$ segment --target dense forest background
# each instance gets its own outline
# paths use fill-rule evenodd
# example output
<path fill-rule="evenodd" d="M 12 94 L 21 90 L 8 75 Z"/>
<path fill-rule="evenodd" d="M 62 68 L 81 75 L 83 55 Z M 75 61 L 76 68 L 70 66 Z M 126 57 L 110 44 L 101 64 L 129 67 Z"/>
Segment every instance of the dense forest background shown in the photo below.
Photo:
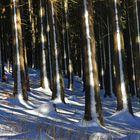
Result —
<path fill-rule="evenodd" d="M 65 87 L 74 92 L 74 77 L 77 76 L 81 78 L 83 82 L 83 90 L 85 94 L 85 110 L 83 115 L 85 121 L 93 121 L 105 125 L 102 110 L 102 104 L 100 96 L 100 90 L 104 90 L 104 101 L 108 97 L 113 98 L 115 95 L 117 102 L 116 111 L 125 111 L 129 113 L 133 116 L 133 102 L 131 101 L 133 97 L 140 98 L 140 0 L 79 0 L 2 0 L 0 2 L 0 77 L 2 82 L 8 82 L 9 80 L 6 75 L 5 68 L 11 73 L 14 81 L 13 94 L 16 98 L 22 97 L 22 99 L 25 103 L 28 102 L 28 93 L 30 90 L 31 85 L 29 75 L 29 68 L 40 70 L 40 87 L 52 91 L 51 99 L 55 102 L 63 103 L 66 104 L 65 97 Z M 67 88 L 66 86 L 64 81 L 65 77 L 68 81 Z"/>

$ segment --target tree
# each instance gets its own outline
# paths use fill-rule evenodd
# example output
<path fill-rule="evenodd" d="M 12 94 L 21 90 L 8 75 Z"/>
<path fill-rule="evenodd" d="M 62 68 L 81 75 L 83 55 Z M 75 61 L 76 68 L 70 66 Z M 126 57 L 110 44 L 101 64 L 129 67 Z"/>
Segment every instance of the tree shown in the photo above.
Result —
<path fill-rule="evenodd" d="M 33 3 L 34 5 L 33 0 L 28 0 L 26 1 L 28 4 L 28 6 L 26 6 L 26 11 L 28 11 L 27 14 L 29 17 L 29 25 L 27 26 L 31 25 L 30 26 L 29 30 L 30 29 L 31 40 L 30 38 L 31 42 L 31 47 L 32 47 L 31 51 L 32 57 L 31 58 L 32 62 L 31 60 L 32 66 L 32 68 L 35 68 L 35 44 L 36 40 L 35 33 L 35 26 L 34 11 L 34 7 Z"/>
<path fill-rule="evenodd" d="M 126 85 L 126 79 L 125 64 L 124 66 L 125 61 L 125 57 L 124 42 L 123 34 L 121 30 L 121 26 L 120 15 L 119 10 L 120 0 L 113 0 L 114 10 L 114 16 L 113 20 L 114 26 L 114 33 L 113 31 L 114 39 L 114 52 L 115 68 L 116 76 L 117 74 L 115 81 L 116 90 L 117 100 L 117 109 L 118 111 L 123 110 L 127 111 L 129 110 L 132 114 L 132 109 L 130 103 L 130 98 L 128 98 L 127 90 Z"/>
<path fill-rule="evenodd" d="M 103 120 L 101 102 L 99 92 L 99 87 L 98 74 L 96 52 L 96 48 L 94 35 L 94 31 L 93 24 L 94 26 L 93 9 L 92 0 L 83 0 L 83 8 L 84 12 L 83 23 L 84 23 L 83 27 L 83 31 L 85 43 L 84 50 L 84 65 L 85 89 L 85 114 L 84 119 L 88 121 L 93 121 L 98 124 L 97 120 L 99 119 L 101 124 L 104 125 L 104 121 Z"/>
<path fill-rule="evenodd" d="M 133 42 L 133 37 L 132 35 L 133 33 L 131 29 L 133 25 L 134 26 L 132 22 L 133 19 L 130 17 L 132 17 L 132 13 L 134 13 L 130 11 L 134 11 L 130 8 L 132 3 L 130 3 L 132 2 L 127 0 L 125 3 L 126 5 L 126 29 L 124 33 L 125 40 L 124 44 L 125 43 L 127 55 L 127 64 L 128 64 L 127 68 L 128 72 L 128 76 L 129 92 L 130 92 L 132 96 L 137 95 L 136 77 L 136 73 L 134 59 L 134 50 L 136 49 L 132 49 L 136 47 L 135 46 Z"/>
<path fill-rule="evenodd" d="M 1 12 L 0 19 L 1 17 L 0 24 L 0 29 L 1 33 L 0 38 L 1 38 L 0 41 L 0 49 L 1 53 L 0 58 L 1 56 L 0 60 L 1 58 L 1 77 L 3 82 L 7 81 L 6 80 L 6 77 L 4 67 L 4 63 L 5 59 L 3 58 L 5 58 L 5 54 L 6 40 L 6 36 L 5 29 L 6 31 L 5 26 L 6 21 L 5 23 L 6 19 L 6 9 L 3 5 Z"/>
<path fill-rule="evenodd" d="M 52 57 L 53 63 L 52 61 L 53 65 L 53 91 L 52 98 L 53 100 L 57 100 L 57 101 L 65 103 L 64 94 L 64 83 L 62 75 L 61 62 L 60 63 L 61 59 L 61 56 L 60 47 L 58 43 L 58 32 L 56 18 L 56 10 L 55 12 L 54 7 L 55 5 L 53 1 L 50 1 L 49 3 L 51 11 L 50 18 L 51 16 L 51 24 L 50 24 L 52 35 L 51 34 L 52 38 Z"/>
<path fill-rule="evenodd" d="M 26 79 L 24 57 L 23 51 L 24 53 L 23 46 L 23 40 L 21 24 L 21 18 L 20 9 L 19 4 L 20 6 L 20 0 L 11 0 L 11 7 L 12 12 L 11 12 L 13 27 L 13 47 L 14 63 L 14 95 L 18 94 L 18 96 L 19 98 L 24 97 L 22 98 L 26 101 L 28 100 L 27 89 Z"/>
<path fill-rule="evenodd" d="M 65 37 L 65 43 L 67 58 L 67 70 L 68 74 L 67 72 L 68 76 L 68 89 L 73 90 L 73 69 L 72 60 L 71 56 L 72 58 L 71 54 L 72 56 L 71 52 L 72 53 L 70 44 L 70 40 L 69 27 L 69 18 L 68 14 L 69 8 L 69 2 L 68 0 L 64 0 L 64 11 L 65 19 L 64 17 L 65 21 L 65 35 L 64 33 Z"/>
<path fill-rule="evenodd" d="M 46 26 L 45 21 L 46 23 L 45 8 L 45 2 L 44 0 L 40 0 L 39 3 L 39 8 L 40 24 L 40 31 L 39 29 L 40 38 L 41 54 L 41 87 L 44 88 L 49 89 L 49 80 L 47 74 L 47 69 L 46 65 L 47 67 L 46 58 L 47 45 L 46 30 Z"/>
<path fill-rule="evenodd" d="M 135 79 L 136 77 L 137 94 L 137 96 L 139 96 L 140 98 L 140 69 L 139 71 L 140 67 L 139 63 L 140 61 L 140 26 L 139 28 L 140 24 L 140 20 L 139 16 L 140 16 L 139 8 L 140 2 L 137 0 L 136 0 L 132 2 L 133 6 L 133 17 L 134 15 L 133 22 L 134 26 L 133 27 L 135 28 L 133 28 L 135 32 L 133 35 L 134 51 L 134 57 L 135 55 L 134 59 L 135 67 L 136 75 Z"/>

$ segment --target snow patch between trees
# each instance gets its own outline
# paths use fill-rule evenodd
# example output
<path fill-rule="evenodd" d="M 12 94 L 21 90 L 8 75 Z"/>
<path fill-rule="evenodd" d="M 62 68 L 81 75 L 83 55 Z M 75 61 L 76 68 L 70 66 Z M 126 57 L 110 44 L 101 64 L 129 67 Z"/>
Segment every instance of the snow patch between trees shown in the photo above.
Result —
<path fill-rule="evenodd" d="M 25 101 L 23 98 L 23 96 L 21 92 L 19 94 L 18 92 L 18 96 L 17 94 L 19 102 L 27 108 L 30 109 L 34 109 L 32 107 L 28 105 L 28 101 Z"/>
<path fill-rule="evenodd" d="M 140 140 L 140 134 L 136 134 L 138 133 L 134 134 L 129 134 L 129 135 L 125 137 L 120 139 L 121 140 Z"/>
<path fill-rule="evenodd" d="M 38 87 L 40 88 L 36 88 L 32 89 L 40 92 L 42 92 L 48 95 L 52 95 L 52 92 L 50 88 L 46 88 Z"/>
<path fill-rule="evenodd" d="M 139 128 L 140 126 L 139 122 L 138 124 L 139 118 L 135 116 L 132 116 L 128 111 L 124 110 L 121 110 L 123 111 L 119 111 L 112 115 L 111 117 L 107 118 L 107 119 L 115 121 L 119 121 L 121 123 L 131 124 L 132 125 Z"/>
<path fill-rule="evenodd" d="M 38 108 L 31 110 L 26 110 L 25 112 L 29 113 L 30 114 L 42 117 L 46 117 L 47 116 L 51 113 L 54 113 L 55 112 L 55 108 L 53 103 L 49 102 L 44 104 L 43 104 L 38 107 Z"/>
<path fill-rule="evenodd" d="M 36 109 L 34 110 L 37 112 L 44 115 L 48 115 L 50 113 L 55 112 L 55 108 L 53 103 L 49 102 L 41 105 Z"/>
<path fill-rule="evenodd" d="M 90 137 L 89 140 L 112 140 L 113 139 L 111 135 L 111 134 L 104 133 L 96 132 L 97 133 L 93 133 Z"/>
<path fill-rule="evenodd" d="M 98 123 L 94 121 L 88 121 L 81 119 L 83 120 L 80 120 L 77 124 L 78 126 L 83 127 L 100 127 Z"/>

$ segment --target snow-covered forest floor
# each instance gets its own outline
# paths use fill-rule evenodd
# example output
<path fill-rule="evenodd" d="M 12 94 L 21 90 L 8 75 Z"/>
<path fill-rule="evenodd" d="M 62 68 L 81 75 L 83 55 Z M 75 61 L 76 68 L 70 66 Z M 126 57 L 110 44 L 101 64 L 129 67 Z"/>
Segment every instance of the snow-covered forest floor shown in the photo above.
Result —
<path fill-rule="evenodd" d="M 100 127 L 96 125 L 89 127 L 82 127 L 81 125 L 82 119 L 84 115 L 84 94 L 81 80 L 77 77 L 74 78 L 74 93 L 65 88 L 66 104 L 62 104 L 58 103 L 55 106 L 51 101 L 51 92 L 48 90 L 44 90 L 39 87 L 39 71 L 30 69 L 30 79 L 31 91 L 29 94 L 29 100 L 27 104 L 22 104 L 18 99 L 12 96 L 13 88 L 13 80 L 11 74 L 7 73 L 8 78 L 7 82 L 0 82 L 0 140 L 14 139 L 15 140 L 21 139 L 34 140 L 93 140 L 100 140 L 98 139 L 104 140 L 108 139 L 135 140 L 140 140 L 140 103 L 137 98 L 133 97 L 132 101 L 134 113 L 135 118 L 126 112 L 116 112 L 116 97 L 108 98 L 104 98 L 102 90 L 100 94 L 101 94 L 103 110 L 105 123 L 105 127 Z M 65 85 L 67 85 L 67 81 L 65 78 Z M 84 122 L 84 126 L 86 126 L 86 122 Z"/>

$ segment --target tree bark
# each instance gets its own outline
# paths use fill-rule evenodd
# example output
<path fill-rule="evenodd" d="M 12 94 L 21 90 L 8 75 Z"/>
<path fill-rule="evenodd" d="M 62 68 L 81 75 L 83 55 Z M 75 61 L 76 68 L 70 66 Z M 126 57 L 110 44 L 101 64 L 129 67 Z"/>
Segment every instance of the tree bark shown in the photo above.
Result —
<path fill-rule="evenodd" d="M 85 114 L 84 119 L 88 121 L 92 120 L 96 122 L 97 124 L 97 119 L 99 119 L 101 124 L 104 125 L 104 123 L 102 113 L 102 109 L 100 97 L 99 92 L 99 88 L 98 73 L 96 55 L 96 50 L 94 33 L 94 29 L 93 24 L 94 26 L 93 9 L 92 0 L 83 0 L 84 17 L 83 24 L 83 33 L 85 40 L 84 53 L 84 61 L 85 87 Z"/>
<path fill-rule="evenodd" d="M 15 70 L 14 75 L 14 95 L 17 94 L 22 94 L 23 99 L 26 101 L 28 100 L 27 90 L 26 79 L 24 60 L 23 49 L 22 31 L 21 24 L 21 20 L 20 9 L 19 4 L 20 6 L 20 0 L 11 0 L 12 6 L 12 13 L 13 29 L 13 44 L 14 50 L 13 48 L 14 62 L 14 72 Z"/>
<path fill-rule="evenodd" d="M 40 38 L 41 54 L 41 87 L 44 88 L 48 89 L 50 86 L 49 82 L 50 84 L 47 74 L 47 66 L 46 59 L 47 55 L 46 57 L 47 45 L 46 31 L 45 24 L 46 20 L 45 13 L 45 2 L 44 0 L 40 0 L 39 4 L 40 4 L 39 8 L 41 9 L 39 9 L 40 15 L 39 13 L 40 17 L 40 31 L 39 29 Z"/>
<path fill-rule="evenodd" d="M 114 52 L 115 50 L 114 54 L 115 64 L 116 76 L 115 83 L 116 87 L 117 103 L 117 110 L 123 110 L 130 111 L 132 114 L 132 109 L 130 103 L 132 102 L 128 101 L 131 99 L 129 98 L 128 97 L 128 93 L 126 86 L 126 74 L 125 70 L 126 70 L 124 63 L 125 63 L 125 56 L 124 43 L 123 32 L 122 34 L 119 18 L 120 20 L 119 9 L 120 0 L 113 0 L 114 10 L 114 16 L 113 20 L 114 24 Z"/>
<path fill-rule="evenodd" d="M 57 36 L 58 34 L 56 20 L 56 14 L 54 10 L 54 2 L 51 1 L 50 3 L 51 13 L 51 19 L 52 19 L 51 23 L 52 39 L 53 39 L 52 46 L 53 67 L 53 89 L 52 100 L 59 100 L 57 101 L 65 103 L 64 92 L 64 83 L 62 75 L 61 62 L 60 64 L 61 59 L 60 46 L 58 44 L 58 36 Z"/>

